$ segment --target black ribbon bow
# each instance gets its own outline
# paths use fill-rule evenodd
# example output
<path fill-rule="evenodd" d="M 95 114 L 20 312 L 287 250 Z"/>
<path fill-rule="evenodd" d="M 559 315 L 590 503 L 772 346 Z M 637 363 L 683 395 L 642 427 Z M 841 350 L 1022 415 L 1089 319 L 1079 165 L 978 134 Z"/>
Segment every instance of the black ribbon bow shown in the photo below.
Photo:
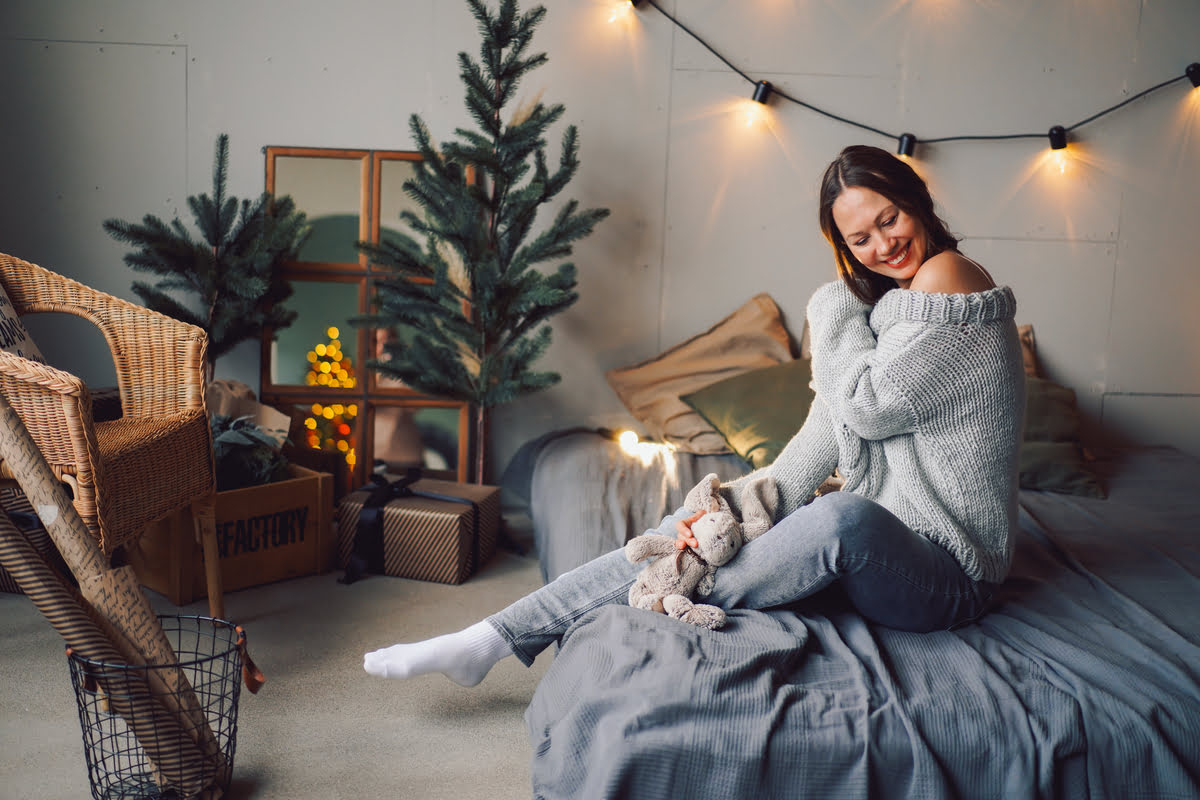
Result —
<path fill-rule="evenodd" d="M 370 573 L 383 574 L 385 569 L 383 524 L 386 506 L 393 500 L 409 497 L 420 497 L 472 506 L 472 560 L 469 567 L 472 572 L 478 567 L 480 544 L 479 538 L 480 510 L 473 500 L 450 495 L 414 489 L 412 485 L 421 478 L 420 468 L 409 468 L 404 477 L 390 482 L 381 474 L 372 475 L 370 482 L 359 490 L 370 492 L 363 503 L 356 525 L 354 545 L 343 576 L 338 582 L 348 585 L 365 577 Z"/>

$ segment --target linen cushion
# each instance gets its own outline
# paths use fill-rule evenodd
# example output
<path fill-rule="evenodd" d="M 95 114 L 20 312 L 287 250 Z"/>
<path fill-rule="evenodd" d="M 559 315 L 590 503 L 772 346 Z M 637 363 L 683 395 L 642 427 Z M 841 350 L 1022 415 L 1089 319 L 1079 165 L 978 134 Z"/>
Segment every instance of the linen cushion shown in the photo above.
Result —
<path fill-rule="evenodd" d="M 651 437 L 673 445 L 680 450 L 700 454 L 729 453 L 725 438 L 696 411 L 680 398 L 714 383 L 749 370 L 770 366 L 792 360 L 790 340 L 777 305 L 766 293 L 755 296 L 731 314 L 707 330 L 670 348 L 651 359 L 605 373 L 607 380 L 627 408 Z"/>

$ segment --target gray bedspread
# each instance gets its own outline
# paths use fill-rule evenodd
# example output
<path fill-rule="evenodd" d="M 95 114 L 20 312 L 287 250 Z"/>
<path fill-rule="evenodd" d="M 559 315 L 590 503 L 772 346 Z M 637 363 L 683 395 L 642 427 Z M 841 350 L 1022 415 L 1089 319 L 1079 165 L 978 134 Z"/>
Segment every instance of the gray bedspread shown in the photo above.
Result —
<path fill-rule="evenodd" d="M 865 623 L 834 593 L 809 599 L 792 609 L 731 612 L 729 626 L 715 633 L 622 605 L 601 608 L 571 628 L 525 714 L 533 749 L 533 793 L 536 798 L 1082 798 L 1200 798 L 1200 462 L 1167 448 L 1116 451 L 1099 464 L 1109 495 L 1107 501 L 1023 491 L 1015 563 L 992 611 L 977 623 L 931 635 L 905 634 Z"/>
<path fill-rule="evenodd" d="M 749 471 L 749 466 L 735 454 L 698 456 L 678 452 L 660 445 L 641 445 L 628 454 L 609 436 L 578 429 L 546 437 L 532 446 L 528 460 L 536 464 L 529 477 L 527 491 L 536 546 L 545 582 L 559 575 L 623 545 L 629 539 L 658 524 L 665 515 L 680 507 L 687 492 L 711 471 L 727 481 Z"/>

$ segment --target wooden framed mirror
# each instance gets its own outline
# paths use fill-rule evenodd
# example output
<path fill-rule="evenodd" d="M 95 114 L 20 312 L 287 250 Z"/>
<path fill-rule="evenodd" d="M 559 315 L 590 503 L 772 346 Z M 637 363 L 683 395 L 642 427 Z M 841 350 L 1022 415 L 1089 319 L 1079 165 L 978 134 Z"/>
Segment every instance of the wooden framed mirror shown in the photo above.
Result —
<path fill-rule="evenodd" d="M 417 465 L 429 476 L 465 481 L 468 473 L 469 420 L 467 403 L 424 396 L 399 383 L 377 375 L 365 366 L 385 332 L 352 326 L 351 320 L 370 311 L 371 281 L 382 274 L 355 246 L 358 241 L 378 242 L 391 232 L 402 230 L 401 212 L 416 205 L 402 189 L 421 157 L 416 152 L 292 147 L 266 147 L 266 190 L 276 195 L 290 195 L 307 217 L 313 230 L 298 259 L 286 267 L 294 294 L 284 304 L 299 314 L 292 326 L 263 334 L 261 400 L 293 414 L 292 444 L 338 458 L 346 473 L 344 489 L 364 484 L 372 469 L 402 470 Z"/>

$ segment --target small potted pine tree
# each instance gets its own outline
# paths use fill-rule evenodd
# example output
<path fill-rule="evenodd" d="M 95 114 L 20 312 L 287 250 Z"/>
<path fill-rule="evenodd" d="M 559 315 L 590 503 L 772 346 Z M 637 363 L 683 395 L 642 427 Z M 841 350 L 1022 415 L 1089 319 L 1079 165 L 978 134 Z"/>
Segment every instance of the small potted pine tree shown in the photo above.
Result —
<path fill-rule="evenodd" d="M 506 114 L 521 79 L 548 60 L 546 54 L 527 54 L 534 30 L 547 13 L 541 5 L 522 15 L 515 0 L 502 0 L 495 15 L 482 0 L 467 0 L 483 36 L 480 62 L 459 52 L 460 75 L 466 90 L 465 104 L 478 130 L 457 129 L 455 138 L 437 145 L 420 115 L 410 117 L 410 129 L 422 159 L 404 189 L 423 213 L 403 212 L 401 216 L 414 235 L 395 234 L 378 244 L 358 243 L 374 263 L 390 268 L 394 276 L 377 282 L 377 309 L 358 323 L 398 333 L 368 366 L 423 393 L 470 402 L 474 421 L 475 456 L 472 480 L 484 483 L 487 460 L 487 419 L 489 409 L 526 393 L 546 389 L 561 380 L 559 374 L 534 368 L 552 340 L 548 319 L 577 301 L 575 266 L 565 261 L 546 274 L 536 266 L 569 257 L 575 242 L 590 234 L 608 209 L 581 209 L 575 200 L 561 202 L 553 219 L 531 236 L 539 209 L 556 200 L 578 169 L 578 133 L 573 124 L 564 129 L 558 166 L 552 169 L 546 156 L 546 132 L 564 115 L 564 106 L 535 102 Z"/>

